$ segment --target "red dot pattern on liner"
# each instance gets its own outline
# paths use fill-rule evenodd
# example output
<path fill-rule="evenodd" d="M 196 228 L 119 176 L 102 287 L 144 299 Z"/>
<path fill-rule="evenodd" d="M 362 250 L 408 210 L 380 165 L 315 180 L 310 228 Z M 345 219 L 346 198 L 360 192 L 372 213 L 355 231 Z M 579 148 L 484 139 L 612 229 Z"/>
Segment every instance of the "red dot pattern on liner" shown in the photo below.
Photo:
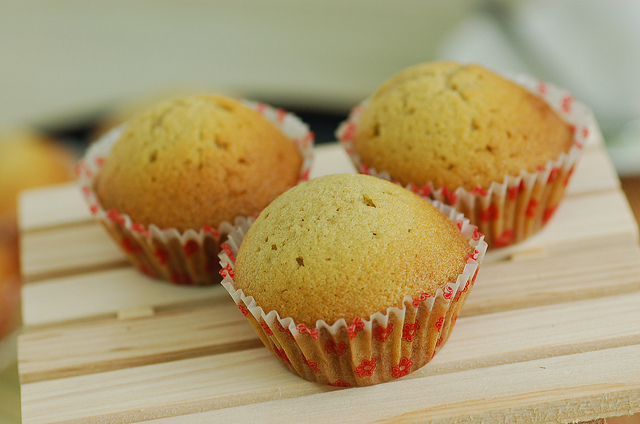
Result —
<path fill-rule="evenodd" d="M 402 377 L 410 373 L 413 362 L 410 358 L 405 356 L 406 357 L 402 357 L 398 365 L 394 366 L 392 369 L 392 376 L 397 379 Z"/>
<path fill-rule="evenodd" d="M 235 263 L 236 258 L 230 246 L 226 243 L 222 244 L 222 246 L 223 252 L 225 252 L 231 261 Z"/>
<path fill-rule="evenodd" d="M 112 209 L 107 212 L 107 218 L 121 226 L 124 226 L 125 222 L 124 218 L 116 211 L 116 210 Z"/>
<path fill-rule="evenodd" d="M 421 293 L 418 297 L 413 299 L 412 303 L 413 307 L 418 308 L 421 302 L 427 299 L 432 296 L 428 293 Z"/>
<path fill-rule="evenodd" d="M 220 236 L 220 232 L 209 225 L 206 225 L 203 227 L 203 231 L 210 234 L 215 238 L 219 238 Z"/>
<path fill-rule="evenodd" d="M 512 244 L 514 235 L 513 230 L 509 229 L 503 231 L 499 237 L 494 241 L 495 246 L 498 247 L 504 247 L 509 245 Z"/>
<path fill-rule="evenodd" d="M 136 233 L 142 234 L 146 237 L 149 237 L 149 233 L 145 227 L 145 226 L 139 223 L 132 223 L 131 228 L 132 231 Z"/>
<path fill-rule="evenodd" d="M 337 387 L 351 387 L 351 384 L 343 381 L 339 379 L 331 383 L 329 383 L 329 385 Z"/>
<path fill-rule="evenodd" d="M 447 201 L 450 205 L 455 205 L 457 201 L 458 197 L 456 193 L 454 192 L 450 192 L 447 187 L 443 185 L 441 188 L 441 193 L 442 195 Z"/>
<path fill-rule="evenodd" d="M 369 360 L 363 359 L 360 363 L 355 370 L 356 375 L 361 378 L 372 376 L 377 364 L 377 359 L 374 357 Z"/>
<path fill-rule="evenodd" d="M 385 342 L 393 331 L 393 325 L 394 324 L 390 323 L 386 326 L 378 326 L 374 327 L 372 332 L 373 334 L 373 338 L 378 341 L 381 342 Z"/>
<path fill-rule="evenodd" d="M 122 240 L 121 245 L 123 249 L 127 252 L 131 254 L 135 254 L 140 252 L 143 250 L 142 249 L 136 242 L 125 236 Z"/>
<path fill-rule="evenodd" d="M 258 324 L 263 328 L 263 329 L 267 335 L 272 336 L 273 334 L 273 332 L 266 322 L 263 321 Z"/>
<path fill-rule="evenodd" d="M 429 185 L 425 185 L 425 186 L 420 188 L 410 183 L 409 185 L 409 189 L 423 197 L 429 197 L 431 194 L 431 189 Z"/>
<path fill-rule="evenodd" d="M 562 98 L 561 107 L 561 109 L 566 113 L 570 113 L 571 111 L 574 99 L 572 95 L 567 95 Z"/>
<path fill-rule="evenodd" d="M 481 211 L 480 216 L 480 221 L 483 222 L 493 221 L 499 218 L 499 212 L 497 206 L 493 203 L 491 203 L 487 208 Z"/>
<path fill-rule="evenodd" d="M 479 268 L 477 268 L 471 280 L 470 284 L 473 285 L 475 282 L 478 274 Z"/>
<path fill-rule="evenodd" d="M 485 196 L 487 195 L 488 191 L 482 187 L 478 185 L 472 190 L 472 194 L 476 195 Z"/>
<path fill-rule="evenodd" d="M 318 373 L 319 372 L 319 368 L 317 363 L 312 361 L 310 361 L 306 358 L 304 354 L 301 354 L 301 358 L 303 363 L 310 367 L 314 373 Z"/>
<path fill-rule="evenodd" d="M 524 183 L 521 181 L 519 185 L 509 187 L 507 190 L 507 195 L 508 199 L 512 200 L 516 200 L 519 193 L 523 191 L 524 191 Z"/>
<path fill-rule="evenodd" d="M 447 285 L 444 290 L 443 295 L 444 299 L 449 300 L 453 297 L 453 289 L 451 286 Z"/>
<path fill-rule="evenodd" d="M 154 254 L 154 255 L 162 265 L 164 265 L 168 262 L 169 258 L 169 253 L 166 249 L 159 247 L 155 249 Z"/>
<path fill-rule="evenodd" d="M 576 166 L 572 166 L 569 170 L 565 179 L 563 183 L 565 187 L 566 186 L 567 186 L 574 171 L 575 167 Z"/>
<path fill-rule="evenodd" d="M 538 91 L 541 95 L 545 95 L 547 92 L 548 88 L 546 83 L 542 81 L 539 81 L 537 87 Z"/>
<path fill-rule="evenodd" d="M 417 322 L 413 323 L 404 323 L 403 328 L 402 339 L 408 342 L 412 342 L 414 341 L 416 332 L 420 329 L 420 324 Z"/>
<path fill-rule="evenodd" d="M 281 322 L 276 321 L 277 325 L 279 331 L 285 333 L 291 340 L 295 340 L 295 338 L 289 329 L 289 328 L 282 326 L 283 325 L 279 323 Z"/>
<path fill-rule="evenodd" d="M 364 323 L 362 319 L 358 317 L 356 318 L 355 318 L 351 325 L 347 327 L 347 331 L 349 339 L 352 340 L 355 338 L 358 332 L 364 330 Z"/>
<path fill-rule="evenodd" d="M 543 223 L 547 223 L 551 218 L 554 214 L 557 208 L 557 206 L 553 206 L 548 208 L 544 210 L 542 221 L 543 219 Z"/>
<path fill-rule="evenodd" d="M 334 354 L 339 357 L 346 353 L 348 349 L 348 346 L 345 341 L 341 341 L 337 343 L 332 340 L 328 340 L 325 344 L 324 349 L 327 354 Z"/>
<path fill-rule="evenodd" d="M 193 283 L 192 279 L 188 273 L 179 272 L 175 272 L 171 274 L 171 281 L 176 284 L 179 285 L 192 285 Z"/>
<path fill-rule="evenodd" d="M 235 270 L 231 264 L 227 263 L 224 268 L 223 267 L 220 271 L 221 276 L 224 278 L 228 277 L 233 278 L 235 277 Z"/>
<path fill-rule="evenodd" d="M 248 316 L 249 312 L 248 308 L 243 304 L 241 303 L 237 304 L 238 308 L 245 317 Z"/>
<path fill-rule="evenodd" d="M 187 258 L 191 257 L 192 255 L 199 251 L 200 247 L 197 241 L 193 240 L 189 240 L 183 245 L 183 249 L 184 253 Z"/>
<path fill-rule="evenodd" d="M 441 337 L 439 337 L 436 343 L 436 347 L 440 347 L 441 343 L 442 345 L 443 338 Z"/>
<path fill-rule="evenodd" d="M 309 180 L 310 176 L 310 168 L 303 171 L 302 177 L 301 175 L 301 180 L 305 181 Z"/>
<path fill-rule="evenodd" d="M 291 364 L 291 362 L 286 353 L 284 350 L 285 349 L 280 349 L 273 345 L 272 347 L 277 356 L 281 358 L 286 362 L 289 364 Z"/>
<path fill-rule="evenodd" d="M 479 257 L 479 253 L 478 249 L 474 249 L 474 252 L 470 254 L 468 258 L 467 263 L 474 261 L 477 261 Z M 445 289 L 445 298 L 447 298 L 446 296 L 446 292 L 448 288 L 449 291 L 453 291 L 452 290 L 450 286 L 446 286 L 448 287 Z"/>
<path fill-rule="evenodd" d="M 548 178 L 548 182 L 549 184 L 553 183 L 556 179 L 559 173 L 560 169 L 556 167 L 553 167 L 551 171 Z"/>
<path fill-rule="evenodd" d="M 444 323 L 445 317 L 443 316 L 438 319 L 438 320 L 435 324 L 435 326 L 439 333 L 442 329 Z"/>
<path fill-rule="evenodd" d="M 539 202 L 535 199 L 531 199 L 529 202 L 525 213 L 527 217 L 532 218 L 534 218 L 538 207 Z"/>
<path fill-rule="evenodd" d="M 319 339 L 319 331 L 317 328 L 313 329 L 309 329 L 305 324 L 297 324 L 296 328 L 300 334 L 308 334 L 312 339 L 317 340 Z"/>
<path fill-rule="evenodd" d="M 143 265 L 139 265 L 138 268 L 142 273 L 152 278 L 157 278 L 157 274 L 154 271 L 147 267 Z"/>

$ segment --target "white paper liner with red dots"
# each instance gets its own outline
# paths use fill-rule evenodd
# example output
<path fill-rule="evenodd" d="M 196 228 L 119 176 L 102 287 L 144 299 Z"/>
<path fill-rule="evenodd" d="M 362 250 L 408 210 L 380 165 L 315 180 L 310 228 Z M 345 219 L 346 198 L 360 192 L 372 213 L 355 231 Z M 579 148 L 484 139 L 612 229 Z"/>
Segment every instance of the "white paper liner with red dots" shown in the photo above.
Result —
<path fill-rule="evenodd" d="M 454 207 L 465 215 L 485 235 L 487 243 L 493 248 L 505 247 L 522 241 L 539 231 L 551 218 L 564 196 L 565 189 L 582 155 L 584 145 L 603 139 L 600 130 L 591 110 L 577 100 L 568 92 L 554 85 L 526 75 L 506 76 L 546 101 L 571 126 L 575 141 L 569 152 L 562 154 L 557 160 L 549 161 L 535 172 L 522 171 L 519 176 L 506 176 L 502 182 L 493 182 L 490 187 L 476 187 L 471 192 L 461 187 L 451 190 L 444 186 L 436 189 L 431 182 L 423 187 L 410 184 L 405 187 L 420 195 L 441 201 Z M 367 99 L 353 108 L 347 120 L 338 127 L 336 136 L 353 162 L 358 172 L 375 176 L 398 183 L 391 178 L 388 172 L 368 167 L 360 158 L 355 150 L 353 141 L 360 116 L 367 104 Z"/>
<path fill-rule="evenodd" d="M 453 220 L 474 249 L 462 273 L 456 280 L 434 294 L 424 293 L 413 298 L 409 296 L 404 298 L 403 307 L 389 307 L 385 313 L 376 313 L 368 317 L 356 318 L 351 324 L 341 319 L 330 325 L 321 319 L 312 327 L 297 323 L 291 317 L 280 317 L 276 311 L 264 311 L 253 298 L 234 288 L 235 256 L 246 233 L 252 224 L 252 219 L 236 228 L 229 236 L 220 255 L 224 286 L 266 346 L 286 368 L 307 380 L 330 385 L 343 387 L 371 385 L 399 378 L 424 366 L 443 346 L 450 334 L 468 294 L 474 283 L 487 246 L 477 228 L 451 207 L 435 201 L 435 205 Z"/>
<path fill-rule="evenodd" d="M 233 223 L 223 222 L 216 229 L 209 226 L 197 229 L 190 229 L 181 233 L 175 229 L 162 229 L 152 224 L 148 226 L 132 221 L 128 215 L 114 210 L 105 210 L 101 205 L 98 197 L 94 190 L 94 182 L 114 145 L 118 140 L 126 124 L 110 131 L 88 148 L 85 155 L 76 168 L 80 186 L 91 213 L 98 219 L 133 264 L 142 272 L 148 276 L 181 285 L 207 285 L 217 283 L 221 280 L 218 255 L 220 248 L 220 241 L 237 225 L 244 223 L 248 217 L 236 217 Z M 299 181 L 308 181 L 313 158 L 314 134 L 310 131 L 307 125 L 294 115 L 283 110 L 258 102 L 242 101 L 248 106 L 262 114 L 291 139 L 298 149 L 303 159 Z"/>

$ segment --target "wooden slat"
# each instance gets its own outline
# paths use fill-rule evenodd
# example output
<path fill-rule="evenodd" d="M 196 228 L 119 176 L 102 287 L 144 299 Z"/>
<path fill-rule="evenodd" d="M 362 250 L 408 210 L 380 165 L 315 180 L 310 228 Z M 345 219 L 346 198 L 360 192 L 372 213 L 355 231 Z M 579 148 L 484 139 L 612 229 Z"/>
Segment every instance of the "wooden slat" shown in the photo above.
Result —
<path fill-rule="evenodd" d="M 573 196 L 564 200 L 558 208 L 555 214 L 545 227 L 536 234 L 521 243 L 501 249 L 489 250 L 485 259 L 488 262 L 498 261 L 510 256 L 526 256 L 532 252 L 536 255 L 552 255 L 572 249 L 581 249 L 589 247 L 602 248 L 622 244 L 632 245 L 637 243 L 638 233 L 638 227 L 632 215 L 625 197 L 619 190 L 613 190 L 593 193 L 587 196 Z"/>
<path fill-rule="evenodd" d="M 127 265 L 128 261 L 122 251 L 109 237 L 104 228 L 94 221 L 90 221 L 82 224 L 50 229 L 24 234 L 21 240 L 21 264 L 23 276 L 27 283 L 60 276 L 71 275 L 92 270 L 105 269 Z"/>
<path fill-rule="evenodd" d="M 147 318 L 138 323 L 112 322 L 94 326 L 87 325 L 58 330 L 36 331 L 22 338 L 20 348 L 26 355 L 21 362 L 21 374 L 58 377 L 79 372 L 86 375 L 23 385 L 23 400 L 29 407 L 25 417 L 39 410 L 47 414 L 56 409 L 71 409 L 73 402 L 80 401 L 84 409 L 68 414 L 103 414 L 105 421 L 118 419 L 128 423 L 141 418 L 127 409 L 133 403 L 157 416 L 167 416 L 175 413 L 174 409 L 179 403 L 184 409 L 180 413 L 190 413 L 194 410 L 215 409 L 327 391 L 327 387 L 304 381 L 285 370 L 265 348 L 132 368 L 102 373 L 91 368 L 96 357 L 96 344 L 102 345 L 100 338 L 112 337 L 110 351 L 101 353 L 101 361 L 123 363 L 145 357 L 152 364 L 160 357 L 171 359 L 167 352 L 176 353 L 176 341 L 183 341 L 186 347 L 225 344 L 239 326 L 225 324 L 245 319 L 237 310 L 234 317 L 229 316 L 223 325 L 201 329 L 191 336 L 182 334 L 192 324 L 194 313 L 167 314 L 158 320 Z M 430 379 L 437 375 L 494 366 L 630 345 L 640 345 L 640 291 L 629 295 L 614 296 L 465 318 L 460 318 L 448 343 L 430 364 L 411 374 L 404 379 Z M 38 347 L 48 346 L 49 353 L 40 353 L 40 361 L 29 359 L 38 357 Z M 164 327 L 167 333 L 154 344 L 153 339 Z M 640 361 L 628 371 L 640 375 Z M 138 332 L 147 334 L 141 342 L 134 341 Z M 162 377 L 162 387 L 152 387 L 156 379 Z M 196 388 L 198 402 L 188 402 Z M 145 386 L 144 392 L 135 393 L 134 386 Z M 270 380 L 277 391 L 269 391 L 266 385 Z M 166 327 L 162 324 L 173 318 L 177 322 Z M 480 401 L 484 393 L 480 390 L 473 395 Z M 203 374 L 212 383 L 208 386 L 203 384 Z M 253 394 L 266 390 L 272 396 Z M 172 396 L 172 403 L 168 406 L 164 404 Z M 68 370 L 75 361 L 77 369 Z M 121 339 L 111 336 L 126 334 Z"/>
<path fill-rule="evenodd" d="M 181 287 L 152 279 L 142 275 L 132 267 L 129 266 L 101 272 L 80 274 L 70 277 L 57 278 L 34 284 L 28 284 L 23 287 L 23 298 L 29 301 L 23 301 L 23 322 L 26 327 L 39 326 L 48 324 L 89 319 L 94 320 L 116 315 L 121 311 L 147 307 L 155 308 L 190 303 L 212 302 L 221 298 L 227 299 L 228 293 L 220 286 L 198 287 Z M 59 295 L 65 293 L 64 297 Z"/>
<path fill-rule="evenodd" d="M 23 232 L 56 226 L 61 226 L 80 223 L 92 220 L 89 210 L 81 195 L 80 190 L 76 182 L 62 184 L 28 190 L 20 194 L 19 203 L 20 226 Z"/>
<path fill-rule="evenodd" d="M 349 396 L 337 391 L 262 403 L 155 420 L 152 424 L 168 424 L 224 422 L 246 423 L 253 422 L 269 423 L 292 422 L 302 423 L 323 422 L 357 423 L 366 422 L 392 422 L 396 423 L 425 422 L 437 424 L 471 422 L 567 422 L 586 421 L 595 416 L 603 417 L 619 415 L 621 410 L 630 413 L 640 411 L 640 381 L 638 372 L 629 372 L 626 365 L 640 356 L 640 345 L 630 346 L 472 370 L 420 379 L 411 379 L 358 389 L 349 389 Z M 593 364 L 603 364 L 595 370 Z"/>
<path fill-rule="evenodd" d="M 567 195 L 569 196 L 605 190 L 615 189 L 619 187 L 620 183 L 614 166 L 609 158 L 606 154 L 602 145 L 597 144 L 587 146 L 581 159 L 567 188 Z"/>
<path fill-rule="evenodd" d="M 542 305 L 640 290 L 640 248 L 633 244 L 611 245 L 605 249 L 597 247 L 566 251 L 561 254 L 546 254 L 525 260 L 507 261 L 482 265 L 476 283 L 461 314 L 472 315 Z"/>
<path fill-rule="evenodd" d="M 50 328 L 31 331 L 21 338 L 21 375 L 23 383 L 99 372 L 188 358 L 217 354 L 262 346 L 255 332 L 247 323 L 243 316 L 236 311 L 237 306 L 225 297 L 224 301 L 208 303 L 206 307 L 198 307 L 187 310 L 169 311 L 146 317 L 133 319 L 111 319 L 71 326 Z M 103 349 L 108 343 L 110 350 Z"/>

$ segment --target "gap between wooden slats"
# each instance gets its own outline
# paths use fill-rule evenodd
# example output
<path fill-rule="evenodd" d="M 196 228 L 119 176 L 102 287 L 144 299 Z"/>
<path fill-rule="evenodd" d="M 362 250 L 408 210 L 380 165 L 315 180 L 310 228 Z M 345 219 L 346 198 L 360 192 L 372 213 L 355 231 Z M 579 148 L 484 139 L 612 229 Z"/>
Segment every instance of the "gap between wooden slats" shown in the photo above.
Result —
<path fill-rule="evenodd" d="M 327 387 L 307 382 L 287 371 L 265 348 L 253 349 L 105 372 L 92 367 L 108 365 L 110 358 L 121 361 L 124 355 L 133 358 L 162 350 L 180 350 L 175 341 L 194 346 L 227 342 L 233 335 L 235 327 L 205 325 L 193 328 L 186 335 L 181 324 L 193 321 L 195 317 L 189 313 L 174 315 L 175 323 L 168 328 L 164 337 L 157 337 L 165 321 L 161 319 L 142 319 L 138 322 L 115 322 L 89 327 L 33 332 L 20 339 L 20 373 L 34 380 L 58 373 L 60 369 L 77 364 L 76 371 L 86 366 L 87 375 L 23 384 L 22 397 L 25 408 L 50 412 L 68 413 L 68 419 L 97 414 L 113 415 L 126 422 L 134 422 L 134 416 L 125 419 L 131 405 L 137 405 L 136 410 L 153 410 L 156 416 L 164 416 L 180 410 L 184 413 L 191 413 L 198 409 L 214 409 L 326 391 Z M 403 379 L 407 381 L 500 365 L 620 347 L 627 345 L 640 345 L 640 292 L 630 294 L 606 297 L 459 319 L 451 338 L 432 362 Z M 640 362 L 635 358 L 626 360 L 630 371 L 640 376 Z M 41 352 L 45 345 L 51 354 L 48 358 Z M 204 317 L 211 313 L 204 308 L 198 312 Z M 234 315 L 244 321 L 239 311 Z M 511 379 L 512 375 L 506 374 L 502 378 Z"/>

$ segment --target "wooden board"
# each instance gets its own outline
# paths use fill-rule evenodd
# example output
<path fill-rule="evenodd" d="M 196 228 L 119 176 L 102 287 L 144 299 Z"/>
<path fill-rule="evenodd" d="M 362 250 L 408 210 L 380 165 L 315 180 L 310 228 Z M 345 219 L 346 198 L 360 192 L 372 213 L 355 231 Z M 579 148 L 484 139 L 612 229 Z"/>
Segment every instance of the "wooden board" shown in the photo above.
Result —
<path fill-rule="evenodd" d="M 263 346 L 222 287 L 186 288 L 156 282 L 135 271 L 89 214 L 74 184 L 26 192 L 21 198 L 22 263 L 26 284 L 23 289 L 24 331 L 17 340 L 23 423 L 136 422 L 169 423 L 250 422 L 530 422 L 534 423 L 588 421 L 640 412 L 640 253 L 638 229 L 611 164 L 600 144 L 589 145 L 561 206 L 548 226 L 539 234 L 517 246 L 489 253 L 450 340 L 430 364 L 398 381 L 363 388 L 341 389 L 310 383 L 286 371 Z M 338 145 L 318 146 L 312 176 L 354 170 Z"/>

